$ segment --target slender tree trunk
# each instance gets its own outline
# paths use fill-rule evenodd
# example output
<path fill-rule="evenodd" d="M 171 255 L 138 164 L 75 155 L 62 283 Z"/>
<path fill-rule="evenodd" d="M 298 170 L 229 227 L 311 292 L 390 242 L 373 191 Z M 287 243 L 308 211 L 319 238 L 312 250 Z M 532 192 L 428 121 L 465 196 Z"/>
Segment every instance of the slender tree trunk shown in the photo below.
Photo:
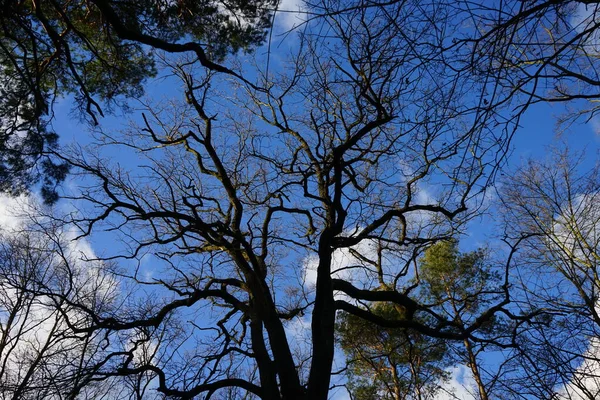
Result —
<path fill-rule="evenodd" d="M 396 366 L 390 359 L 390 362 L 392 366 L 391 370 L 394 384 L 394 399 L 397 400 L 402 400 L 402 396 L 399 379 L 396 367 Z"/>
<path fill-rule="evenodd" d="M 480 400 L 489 400 L 485 386 L 481 377 L 476 356 L 473 351 L 471 344 L 468 339 L 464 339 L 463 343 L 467 352 L 468 358 L 468 365 L 471 370 L 479 392 Z M 451 302 L 455 315 L 459 316 L 458 317 L 462 328 L 464 328 L 464 324 L 461 317 L 457 306 L 454 301 Z M 446 292 L 452 300 L 452 291 L 446 286 Z"/>
<path fill-rule="evenodd" d="M 481 400 L 489 400 L 485 386 L 481 377 L 478 365 L 477 359 L 473 351 L 471 344 L 468 339 L 465 339 L 464 342 L 465 347 L 468 354 L 469 360 L 469 366 L 473 374 L 474 379 L 477 385 L 478 390 L 479 394 Z"/>

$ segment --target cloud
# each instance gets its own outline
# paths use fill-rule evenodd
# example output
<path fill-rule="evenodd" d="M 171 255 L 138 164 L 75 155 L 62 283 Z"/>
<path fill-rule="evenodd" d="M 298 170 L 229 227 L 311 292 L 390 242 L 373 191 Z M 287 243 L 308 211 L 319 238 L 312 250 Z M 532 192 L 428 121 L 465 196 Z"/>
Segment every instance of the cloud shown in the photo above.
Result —
<path fill-rule="evenodd" d="M 452 375 L 449 381 L 441 383 L 439 391 L 434 400 L 474 400 L 477 398 L 472 394 L 474 393 L 473 389 L 475 386 L 475 382 L 471 370 L 467 367 L 463 365 L 457 365 L 446 370 Z"/>
<path fill-rule="evenodd" d="M 281 30 L 288 31 L 300 26 L 306 21 L 305 4 L 303 0 L 282 0 L 279 5 L 275 20 L 275 26 Z"/>
<path fill-rule="evenodd" d="M 5 194 L 0 194 L 0 228 L 5 231 L 9 231 L 13 232 L 23 226 L 29 219 L 27 216 L 32 208 L 33 204 L 30 198 L 24 195 L 22 195 L 15 197 L 9 196 Z"/>
<path fill-rule="evenodd" d="M 570 24 L 577 33 L 581 33 L 589 29 L 592 30 L 586 35 L 588 35 L 584 40 L 583 45 L 584 50 L 589 53 L 594 54 L 600 53 L 600 32 L 594 27 L 600 18 L 600 9 L 598 4 L 586 4 L 580 1 L 571 17 Z"/>
<path fill-rule="evenodd" d="M 377 278 L 377 273 L 374 268 L 367 260 L 377 260 L 377 243 L 373 240 L 366 239 L 349 248 L 340 249 L 336 249 L 333 254 L 331 269 L 331 273 L 332 277 L 345 280 L 362 287 L 373 288 L 378 285 Z M 311 289 L 315 287 L 317 278 L 318 257 L 314 255 L 306 258 L 304 262 L 304 281 L 305 287 Z M 346 297 L 336 293 L 336 298 Z M 352 237 L 352 234 L 347 235 Z"/>
<path fill-rule="evenodd" d="M 575 371 L 569 383 L 562 388 L 559 389 L 557 394 L 559 399 L 572 400 L 584 400 L 592 398 L 600 398 L 600 341 L 597 339 L 592 339 L 588 349 L 584 355 L 584 361 Z"/>
<path fill-rule="evenodd" d="M 575 195 L 557 210 L 562 214 L 554 215 L 546 230 L 546 245 L 550 251 L 548 256 L 556 258 L 554 265 L 572 282 L 578 282 L 572 289 L 574 294 L 580 289 L 587 291 L 592 294 L 600 288 L 596 277 L 600 244 L 600 193 L 596 192 Z M 588 336 L 585 340 L 589 340 L 587 350 L 581 354 L 583 361 L 572 373 L 569 384 L 556 388 L 556 394 L 558 399 L 580 400 L 594 398 L 600 398 L 600 342 L 597 338 Z M 592 329 L 597 328 L 597 325 L 591 318 L 589 322 Z M 594 313 L 600 312 L 600 306 L 597 301 Z M 585 304 L 585 299 L 577 299 L 573 301 Z M 573 355 L 567 353 L 567 358 Z M 592 310 L 587 310 L 591 314 Z"/>
<path fill-rule="evenodd" d="M 549 226 L 548 239 L 548 247 L 561 260 L 570 260 L 583 266 L 573 270 L 567 270 L 568 274 L 577 274 L 587 278 L 597 286 L 591 274 L 594 270 L 588 270 L 586 266 L 593 265 L 598 256 L 598 251 L 600 243 L 600 192 L 576 196 L 567 204 L 562 207 L 563 214 L 555 216 L 552 226 Z"/>
<path fill-rule="evenodd" d="M 90 297 L 96 297 L 100 296 L 106 300 L 115 297 L 118 283 L 114 277 L 106 275 L 101 262 L 88 260 L 98 260 L 90 242 L 85 238 L 79 238 L 79 231 L 72 227 L 50 227 L 49 219 L 41 215 L 41 199 L 35 195 L 13 197 L 0 193 L 0 233 L 5 238 L 18 237 L 26 232 L 40 247 L 49 246 L 54 248 L 54 255 L 47 262 L 62 263 L 61 257 L 68 261 L 73 270 L 72 280 L 74 285 L 83 291 L 88 292 Z M 40 232 L 30 232 L 39 228 Z"/>
<path fill-rule="evenodd" d="M 592 131 L 596 134 L 600 135 L 600 117 L 594 116 L 592 116 L 588 123 L 591 127 Z"/>

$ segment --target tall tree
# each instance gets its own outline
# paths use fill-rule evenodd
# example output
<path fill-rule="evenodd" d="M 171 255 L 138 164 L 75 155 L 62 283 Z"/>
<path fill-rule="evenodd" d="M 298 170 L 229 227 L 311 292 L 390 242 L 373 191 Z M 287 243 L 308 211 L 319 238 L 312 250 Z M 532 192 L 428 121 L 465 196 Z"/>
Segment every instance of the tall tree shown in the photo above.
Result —
<path fill-rule="evenodd" d="M 482 357 L 491 347 L 480 340 L 493 338 L 497 340 L 508 332 L 502 325 L 498 316 L 488 321 L 487 326 L 479 331 L 477 341 L 467 337 L 460 343 L 430 338 L 408 330 L 383 328 L 342 312 L 338 329 L 340 344 L 348 358 L 348 371 L 350 391 L 355 398 L 424 399 L 435 398 L 448 375 L 444 368 L 458 364 L 465 365 L 470 369 L 476 386 L 477 398 L 485 400 L 490 399 L 494 379 L 500 373 L 492 373 L 484 368 Z M 489 258 L 483 249 L 465 253 L 459 252 L 457 239 L 451 239 L 438 242 L 427 248 L 418 262 L 417 276 L 413 280 L 415 287 L 419 287 L 420 300 L 438 313 L 446 316 L 460 326 L 466 327 L 483 310 L 503 296 L 500 278 L 491 268 Z M 388 303 L 376 303 L 368 306 L 370 312 L 391 319 L 407 318 L 403 309 Z"/>
<path fill-rule="evenodd" d="M 74 198 L 91 206 L 90 213 L 73 214 L 74 222 L 87 233 L 103 227 L 126 236 L 132 253 L 114 255 L 125 258 L 150 252 L 156 255 L 153 278 L 144 278 L 134 270 L 118 274 L 139 289 L 130 307 L 110 313 L 89 313 L 93 324 L 85 330 L 104 330 L 117 335 L 144 329 L 152 342 L 156 328 L 186 332 L 161 341 L 156 358 L 137 365 L 130 343 L 120 343 L 101 371 L 107 375 L 135 376 L 146 372 L 156 378 L 158 392 L 174 397 L 210 396 L 230 391 L 266 399 L 327 399 L 333 374 L 336 316 L 339 310 L 379 327 L 401 329 L 420 340 L 462 341 L 477 335 L 509 302 L 505 296 L 482 308 L 470 319 L 459 322 L 435 310 L 435 305 L 421 300 L 411 280 L 419 248 L 448 237 L 476 211 L 481 193 L 495 173 L 513 127 L 510 121 L 498 132 L 487 129 L 501 110 L 479 107 L 489 88 L 443 57 L 445 38 L 435 29 L 447 19 L 450 10 L 410 1 L 330 15 L 300 37 L 296 54 L 278 70 L 260 63 L 253 72 L 258 84 L 223 79 L 225 75 L 205 72 L 188 59 L 169 62 L 185 88 L 185 103 L 149 104 L 138 126 L 122 135 L 109 134 L 100 147 L 64 159 L 91 182 Z M 308 312 L 311 316 L 309 357 L 294 354 L 288 327 Z M 405 318 L 368 311 L 356 303 L 383 302 L 405 309 Z M 109 156 L 116 153 L 143 161 L 143 169 L 120 167 Z M 342 254 L 354 254 L 355 263 L 337 268 Z M 352 281 L 350 271 L 367 275 L 365 282 Z M 427 182 L 435 183 L 438 190 L 425 196 Z M 312 287 L 293 278 L 299 275 L 306 281 L 315 277 Z"/>

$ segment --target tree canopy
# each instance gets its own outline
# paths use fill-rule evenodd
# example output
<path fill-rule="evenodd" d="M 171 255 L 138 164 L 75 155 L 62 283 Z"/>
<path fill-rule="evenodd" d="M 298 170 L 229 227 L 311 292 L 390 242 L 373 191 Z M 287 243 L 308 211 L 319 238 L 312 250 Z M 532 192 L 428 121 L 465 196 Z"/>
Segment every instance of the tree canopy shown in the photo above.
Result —
<path fill-rule="evenodd" d="M 57 137 L 50 125 L 55 101 L 67 96 L 73 96 L 78 111 L 96 125 L 108 105 L 128 98 L 141 96 L 145 79 L 156 75 L 155 56 L 157 51 L 194 53 L 199 63 L 210 69 L 228 71 L 225 67 L 217 64 L 227 53 L 237 53 L 240 49 L 249 50 L 264 41 L 276 4 L 274 0 L 206 2 L 186 1 L 169 2 L 165 1 L 40 1 L 3 1 L 0 19 L 0 72 L 2 76 L 0 115 L 0 189 L 18 194 L 38 181 L 37 175 L 43 174 L 44 194 L 49 202 L 56 200 L 54 186 L 65 178 L 66 166 L 43 156 L 56 148 Z"/>
<path fill-rule="evenodd" d="M 327 399 L 343 392 L 357 399 L 424 399 L 450 395 L 451 366 L 469 370 L 471 397 L 479 399 L 596 398 L 597 371 L 598 293 L 595 197 L 599 191 L 597 167 L 585 172 L 567 150 L 546 162 L 535 159 L 516 168 L 509 157 L 524 116 L 538 103 L 570 104 L 560 122 L 563 128 L 596 114 L 598 3 L 589 1 L 320 1 L 303 3 L 299 26 L 278 37 L 276 1 L 132 2 L 98 0 L 69 2 L 41 1 L 3 2 L 0 43 L 4 95 L 0 101 L 1 153 L 0 188 L 17 195 L 41 181 L 46 202 L 58 201 L 56 208 L 41 206 L 1 238 L 0 275 L 0 376 L 8 397 L 128 398 Z M 59 146 L 52 121 L 56 101 L 68 101 L 93 124 L 87 145 Z M 105 124 L 101 117 L 109 108 L 126 109 L 128 97 L 136 101 L 123 125 Z M 142 97 L 147 83 L 170 85 L 164 96 Z M 475 225 L 480 222 L 497 227 L 494 236 L 479 237 Z M 38 380 L 53 386 L 46 392 L 31 384 Z M 72 185 L 56 185 L 72 173 Z"/>

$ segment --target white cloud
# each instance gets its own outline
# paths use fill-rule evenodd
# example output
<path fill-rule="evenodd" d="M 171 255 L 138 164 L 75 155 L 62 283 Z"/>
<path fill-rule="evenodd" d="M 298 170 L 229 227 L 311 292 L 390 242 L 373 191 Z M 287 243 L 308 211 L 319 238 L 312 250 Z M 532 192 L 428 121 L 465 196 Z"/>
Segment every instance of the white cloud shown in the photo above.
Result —
<path fill-rule="evenodd" d="M 471 370 L 467 367 L 463 365 L 457 365 L 446 370 L 450 372 L 451 376 L 450 380 L 441 384 L 441 388 L 434 400 L 474 400 L 477 398 L 472 394 L 474 393 L 473 389 L 475 386 L 475 382 Z"/>
<path fill-rule="evenodd" d="M 577 268 L 568 271 L 569 274 L 576 274 L 587 277 L 594 285 L 598 289 L 596 282 L 591 277 L 589 268 L 594 265 L 600 245 L 600 193 L 594 193 L 575 196 L 572 201 L 562 207 L 565 213 L 554 217 L 553 226 L 549 226 L 548 246 L 551 251 L 557 254 L 559 259 L 572 260 L 577 264 Z"/>
<path fill-rule="evenodd" d="M 11 345 L 0 354 L 0 362 L 7 366 L 0 375 L 0 386 L 16 387 L 22 384 L 43 386 L 50 375 L 57 376 L 59 380 L 68 379 L 76 365 L 65 363 L 65 359 L 80 360 L 85 363 L 96 355 L 95 348 L 100 342 L 95 340 L 87 341 L 71 331 L 66 321 L 66 316 L 75 324 L 86 323 L 87 318 L 81 313 L 63 304 L 61 309 L 67 313 L 59 312 L 52 297 L 38 292 L 38 288 L 52 288 L 88 306 L 101 307 L 109 304 L 119 292 L 114 277 L 107 275 L 99 262 L 88 262 L 84 260 L 96 258 L 92 247 L 86 239 L 75 240 L 75 230 L 67 228 L 61 229 L 51 226 L 51 220 L 40 215 L 40 199 L 33 195 L 14 197 L 0 195 L 0 229 L 2 249 L 7 257 L 0 266 L 0 337 Z M 52 387 L 48 387 L 49 391 L 39 394 L 47 398 L 55 398 Z M 6 317 L 12 314 L 14 318 L 10 326 Z M 42 361 L 38 366 L 35 361 L 38 356 Z M 27 376 L 31 377 L 30 383 L 24 382 Z M 26 292 L 24 288 L 33 289 Z"/>
<path fill-rule="evenodd" d="M 600 341 L 597 339 L 592 339 L 585 355 L 584 353 L 585 361 L 576 370 L 570 382 L 562 388 L 558 390 L 558 398 L 567 400 L 586 400 L 592 398 L 600 398 Z"/>
<path fill-rule="evenodd" d="M 600 16 L 600 9 L 598 4 L 586 4 L 582 2 L 577 4 L 577 6 L 569 21 L 574 30 L 578 33 L 581 33 L 593 27 L 597 23 Z M 591 54 L 596 54 L 600 53 L 600 33 L 597 29 L 593 29 L 584 40 L 584 50 Z"/>
<path fill-rule="evenodd" d="M 599 135 L 600 135 L 600 117 L 594 116 L 592 116 L 588 123 L 590 126 L 593 132 Z"/>
<path fill-rule="evenodd" d="M 547 245 L 551 255 L 560 260 L 555 265 L 572 280 L 580 283 L 582 289 L 593 293 L 600 290 L 596 277 L 600 243 L 600 193 L 589 193 L 575 196 L 559 208 L 561 215 L 554 215 L 550 226 L 547 227 Z M 582 355 L 583 361 L 579 367 L 575 369 L 569 383 L 562 387 L 556 388 L 558 399 L 581 400 L 593 398 L 600 398 L 600 339 L 592 338 L 589 342 L 588 348 Z M 597 303 L 595 312 L 600 311 L 600 307 Z M 568 266 L 562 268 L 563 263 Z"/>
<path fill-rule="evenodd" d="M 25 195 L 21 195 L 16 197 L 12 197 L 5 194 L 0 194 L 0 228 L 5 231 L 9 231 L 13 232 L 21 227 L 25 223 L 28 221 L 28 211 L 30 211 L 33 205 L 31 199 Z"/>
<path fill-rule="evenodd" d="M 275 26 L 285 31 L 288 31 L 300 26 L 306 21 L 305 6 L 304 0 L 281 0 L 276 16 L 275 22 Z"/>
<path fill-rule="evenodd" d="M 300 374 L 308 372 L 306 361 L 310 359 L 312 350 L 311 329 L 311 324 L 312 314 L 309 313 L 303 316 L 295 318 L 285 324 L 285 331 L 293 355 Z"/>
<path fill-rule="evenodd" d="M 362 287 L 373 288 L 378 285 L 377 280 L 377 274 L 372 265 L 363 259 L 359 258 L 356 254 L 370 260 L 377 260 L 377 245 L 375 241 L 371 240 L 363 240 L 356 245 L 350 248 L 336 249 L 333 254 L 331 269 L 331 273 L 332 277 L 345 280 Z M 315 256 L 308 256 L 304 263 L 304 281 L 305 287 L 311 289 L 315 287 L 317 278 L 317 270 L 319 259 Z M 340 294 L 336 294 L 336 298 L 346 297 Z"/>

